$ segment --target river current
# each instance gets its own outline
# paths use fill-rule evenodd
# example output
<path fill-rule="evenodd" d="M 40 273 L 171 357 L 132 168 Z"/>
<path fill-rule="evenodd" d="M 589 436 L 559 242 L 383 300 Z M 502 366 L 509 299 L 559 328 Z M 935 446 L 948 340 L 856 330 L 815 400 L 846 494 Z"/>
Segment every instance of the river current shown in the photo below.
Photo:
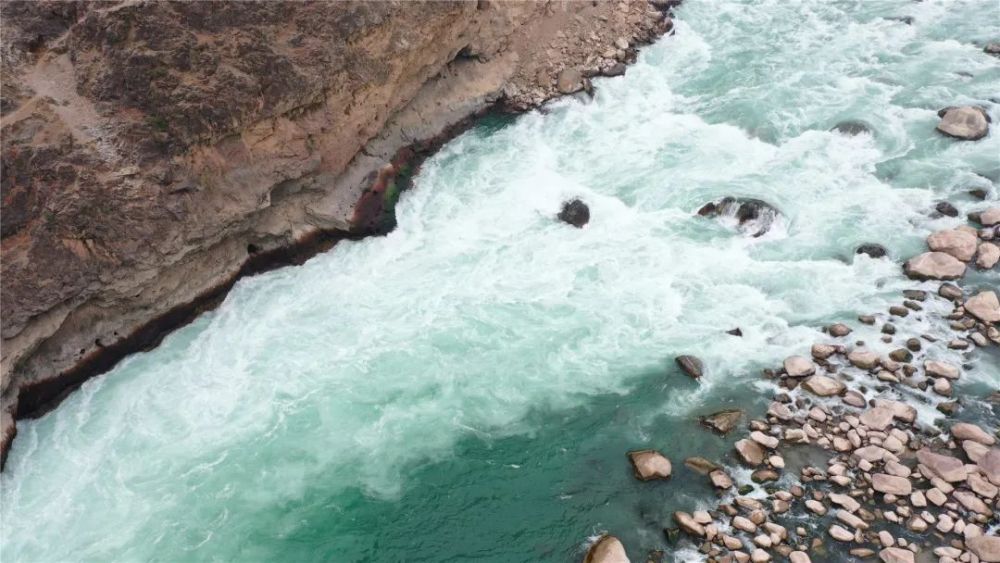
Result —
<path fill-rule="evenodd" d="M 961 143 L 934 132 L 939 107 L 981 104 L 1000 122 L 1000 60 L 983 53 L 982 44 L 1000 38 L 1000 14 L 995 0 L 755 0 L 751 2 L 690 0 L 677 11 L 676 34 L 647 47 L 623 78 L 597 79 L 595 99 L 566 98 L 514 119 L 486 120 L 427 160 L 398 205 L 398 227 L 386 236 L 342 243 L 304 264 L 241 280 L 220 307 L 86 384 L 50 414 L 22 423 L 1 481 L 3 561 L 567 561 L 580 559 L 586 538 L 607 530 L 622 538 L 634 561 L 659 548 L 680 562 L 695 554 L 668 545 L 662 531 L 672 511 L 712 502 L 707 480 L 681 467 L 686 455 L 723 459 L 732 444 L 698 427 L 697 416 L 727 407 L 761 413 L 772 392 L 759 373 L 821 338 L 820 326 L 888 308 L 903 288 L 920 287 L 902 276 L 900 260 L 920 251 L 927 233 L 965 221 L 932 214 L 937 201 L 950 200 L 963 214 L 986 206 L 966 193 L 984 187 L 995 200 L 1000 179 L 1000 135 Z M 780 209 L 783 218 L 765 237 L 747 239 L 729 225 L 695 215 L 703 203 L 727 195 L 763 199 Z M 667 483 L 639 483 L 632 477 L 624 452 L 641 447 L 656 447 L 673 458 L 676 476 Z M 972 354 L 964 385 L 978 390 L 1000 387 L 998 357 Z M 553 220 L 563 201 L 575 196 L 590 205 L 592 221 L 581 230 Z M 672 362 L 679 353 L 702 357 L 708 373 L 698 382 L 683 376 Z M 883 244 L 893 259 L 880 261 L 853 252 L 866 241 Z M 847 119 L 867 123 L 872 133 L 850 136 L 830 130 Z M 1000 285 L 996 271 L 972 277 L 972 284 Z M 878 348 L 877 336 L 857 325 L 858 336 Z M 941 416 L 928 404 L 921 417 Z"/>

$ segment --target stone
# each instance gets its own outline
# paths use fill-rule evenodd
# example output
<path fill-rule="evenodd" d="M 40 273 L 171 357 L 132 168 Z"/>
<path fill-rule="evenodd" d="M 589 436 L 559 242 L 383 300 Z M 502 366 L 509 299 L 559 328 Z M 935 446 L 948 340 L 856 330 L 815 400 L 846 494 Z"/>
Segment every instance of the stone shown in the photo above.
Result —
<path fill-rule="evenodd" d="M 909 278 L 920 280 L 936 279 L 941 280 L 953 280 L 961 278 L 965 273 L 966 265 L 951 255 L 943 252 L 926 252 L 910 259 L 904 264 L 904 271 Z"/>
<path fill-rule="evenodd" d="M 954 380 L 960 378 L 960 373 L 959 368 L 947 362 L 934 360 L 929 360 L 924 362 L 924 369 L 926 374 L 931 377 L 942 377 Z"/>
<path fill-rule="evenodd" d="M 584 87 L 582 74 L 578 69 L 572 68 L 566 68 L 559 73 L 556 80 L 556 86 L 559 92 L 563 94 L 570 94 L 582 90 Z"/>
<path fill-rule="evenodd" d="M 841 526 L 835 524 L 830 527 L 828 531 L 831 537 L 838 541 L 843 542 L 848 542 L 853 541 L 855 535 Z"/>
<path fill-rule="evenodd" d="M 838 337 L 842 337 L 846 336 L 852 332 L 852 329 L 846 325 L 841 323 L 837 323 L 828 327 L 828 332 L 831 336 Z"/>
<path fill-rule="evenodd" d="M 971 315 L 985 323 L 996 323 L 1000 322 L 1000 301 L 994 291 L 990 290 L 980 292 L 965 302 L 965 310 Z"/>
<path fill-rule="evenodd" d="M 938 294 L 942 297 L 955 301 L 963 298 L 963 291 L 956 285 L 948 283 L 943 283 L 939 288 Z"/>
<path fill-rule="evenodd" d="M 690 355 L 682 355 L 675 358 L 676 363 L 684 373 L 693 378 L 696 379 L 700 378 L 704 372 L 704 366 L 702 361 L 697 357 Z"/>
<path fill-rule="evenodd" d="M 724 490 L 732 488 L 733 484 L 732 478 L 724 471 L 720 469 L 718 469 L 709 473 L 709 477 L 714 487 L 718 489 Z"/>
<path fill-rule="evenodd" d="M 633 466 L 636 477 L 642 481 L 646 481 L 656 479 L 669 479 L 672 473 L 672 466 L 670 460 L 655 450 L 649 449 L 629 452 L 628 456 Z"/>
<path fill-rule="evenodd" d="M 818 396 L 825 397 L 838 395 L 843 392 L 846 388 L 845 384 L 839 381 L 833 379 L 827 376 L 817 374 L 810 377 L 803 382 L 802 387 L 806 390 Z"/>
<path fill-rule="evenodd" d="M 975 141 L 983 138 L 987 135 L 989 128 L 988 115 L 981 108 L 970 106 L 945 108 L 938 113 L 941 119 L 935 129 L 947 136 L 962 140 Z"/>
<path fill-rule="evenodd" d="M 917 451 L 916 455 L 918 462 L 924 466 L 933 474 L 945 481 L 950 483 L 964 481 L 968 472 L 964 463 L 960 460 L 954 457 L 938 454 L 925 448 Z"/>
<path fill-rule="evenodd" d="M 854 254 L 863 254 L 875 259 L 883 258 L 887 256 L 887 250 L 881 245 L 873 243 L 866 243 L 857 247 Z"/>
<path fill-rule="evenodd" d="M 703 475 L 706 475 L 720 467 L 718 465 L 702 457 L 695 456 L 684 459 L 684 465 L 693 470 Z"/>
<path fill-rule="evenodd" d="M 976 253 L 978 239 L 975 234 L 963 229 L 952 229 L 938 231 L 927 237 L 927 243 L 929 248 L 933 251 L 946 253 L 964 262 L 970 261 Z"/>
<path fill-rule="evenodd" d="M 833 503 L 838 505 L 851 512 L 855 512 L 860 508 L 860 504 L 852 497 L 846 494 L 832 493 L 828 497 Z"/>
<path fill-rule="evenodd" d="M 1000 449 L 996 448 L 991 448 L 977 463 L 978 466 L 988 480 L 995 485 L 1000 486 Z"/>
<path fill-rule="evenodd" d="M 561 211 L 557 215 L 558 219 L 577 228 L 581 228 L 589 222 L 590 216 L 589 207 L 579 199 L 574 199 L 563 203 Z"/>
<path fill-rule="evenodd" d="M 950 217 L 957 217 L 959 213 L 957 209 L 950 203 L 946 201 L 942 201 L 935 204 L 935 209 L 939 214 Z"/>
<path fill-rule="evenodd" d="M 879 492 L 896 495 L 909 495 L 912 491 L 911 483 L 905 478 L 880 473 L 872 474 L 872 488 Z"/>
<path fill-rule="evenodd" d="M 952 436 L 957 440 L 970 440 L 988 446 L 994 445 L 997 441 L 995 437 L 991 435 L 981 428 L 973 424 L 962 422 L 952 424 L 951 431 Z"/>
<path fill-rule="evenodd" d="M 673 513 L 673 518 L 674 520 L 682 530 L 691 535 L 698 537 L 704 537 L 706 533 L 704 526 L 703 526 L 696 521 L 692 515 L 685 512 L 678 511 Z"/>
<path fill-rule="evenodd" d="M 746 439 L 742 439 L 736 442 L 734 446 L 744 463 L 752 467 L 758 466 L 763 462 L 765 455 L 764 450 L 754 441 Z"/>
<path fill-rule="evenodd" d="M 975 493 L 964 490 L 957 490 L 952 493 L 952 495 L 962 506 L 971 511 L 989 517 L 993 515 L 992 511 Z"/>
<path fill-rule="evenodd" d="M 731 431 L 738 425 L 744 414 L 743 410 L 735 409 L 727 409 L 700 418 L 702 424 L 710 428 L 720 434 L 725 435 Z"/>
<path fill-rule="evenodd" d="M 888 407 L 875 407 L 862 413 L 859 417 L 861 423 L 870 428 L 876 430 L 883 430 L 891 425 L 894 417 L 892 409 Z"/>
<path fill-rule="evenodd" d="M 884 563 L 914 563 L 914 553 L 906 549 L 895 547 L 886 547 L 879 552 L 879 558 Z"/>
<path fill-rule="evenodd" d="M 762 468 L 754 471 L 751 475 L 751 480 L 755 483 L 759 484 L 776 481 L 780 478 L 779 474 L 775 471 L 770 469 Z"/>
<path fill-rule="evenodd" d="M 837 349 L 831 345 L 817 343 L 812 345 L 811 350 L 811 354 L 815 359 L 824 360 L 835 354 Z"/>
<path fill-rule="evenodd" d="M 757 529 L 757 525 L 748 519 L 744 517 L 740 516 L 735 516 L 732 521 L 732 526 L 737 529 L 751 534 L 756 533 Z"/>
<path fill-rule="evenodd" d="M 863 121 L 853 120 L 848 120 L 837 123 L 831 130 L 845 135 L 852 136 L 863 134 L 871 134 L 871 126 Z"/>
<path fill-rule="evenodd" d="M 856 515 L 844 509 L 839 509 L 836 514 L 837 519 L 857 530 L 867 530 L 870 526 Z"/>
<path fill-rule="evenodd" d="M 776 448 L 779 444 L 779 439 L 775 437 L 767 435 L 759 431 L 753 431 L 750 435 L 750 439 L 767 448 L 772 449 Z"/>
<path fill-rule="evenodd" d="M 848 360 L 852 365 L 859 368 L 869 370 L 875 368 L 879 363 L 879 357 L 877 353 L 867 350 L 857 349 L 849 353 Z"/>
<path fill-rule="evenodd" d="M 624 547 L 619 539 L 610 535 L 603 535 L 595 542 L 590 547 L 584 559 L 584 563 L 629 563 Z"/>
<path fill-rule="evenodd" d="M 811 563 L 811 559 L 809 557 L 806 552 L 800 551 L 793 551 L 788 555 L 790 563 Z"/>
<path fill-rule="evenodd" d="M 980 213 L 979 222 L 985 226 L 989 226 L 1000 225 L 1000 207 L 993 207 Z"/>
<path fill-rule="evenodd" d="M 813 499 L 809 499 L 804 502 L 807 509 L 812 512 L 818 515 L 822 515 L 826 514 L 827 510 L 823 504 L 817 500 Z"/>
<path fill-rule="evenodd" d="M 790 356 L 784 360 L 784 368 L 787 374 L 792 377 L 803 377 L 811 375 L 815 373 L 816 367 L 811 360 L 802 356 Z"/>
<path fill-rule="evenodd" d="M 1000 562 L 1000 536 L 979 536 L 967 539 L 965 543 L 967 548 L 978 557 L 981 562 L 986 563 L 996 563 Z"/>
<path fill-rule="evenodd" d="M 1000 260 L 1000 246 L 991 242 L 983 242 L 978 246 L 976 264 L 978 268 L 985 269 L 992 269 Z"/>
<path fill-rule="evenodd" d="M 912 352 L 905 348 L 899 348 L 890 352 L 889 356 L 893 361 L 905 363 L 912 361 L 913 357 Z"/>
<path fill-rule="evenodd" d="M 756 238 L 768 232 L 776 219 L 781 215 L 777 208 L 761 200 L 748 198 L 736 198 L 729 196 L 707 203 L 698 210 L 698 215 L 705 217 L 728 217 L 736 220 L 741 233 Z"/>

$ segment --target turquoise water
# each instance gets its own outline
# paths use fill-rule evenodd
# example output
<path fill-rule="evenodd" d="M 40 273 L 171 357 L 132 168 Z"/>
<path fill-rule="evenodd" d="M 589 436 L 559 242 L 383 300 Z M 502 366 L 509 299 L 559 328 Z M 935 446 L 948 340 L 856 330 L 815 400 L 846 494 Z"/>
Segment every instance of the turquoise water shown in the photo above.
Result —
<path fill-rule="evenodd" d="M 757 373 L 822 336 L 815 328 L 894 304 L 907 282 L 896 262 L 851 256 L 857 243 L 878 241 L 898 259 L 918 251 L 927 232 L 961 222 L 928 214 L 935 202 L 947 197 L 964 213 L 986 206 L 964 195 L 970 187 L 989 187 L 995 199 L 1000 175 L 1000 136 L 963 144 L 935 134 L 936 109 L 965 102 L 984 105 L 999 120 L 1000 62 L 975 46 L 1000 37 L 995 1 L 717 2 L 690 0 L 678 12 L 677 34 L 647 48 L 622 79 L 598 80 L 593 102 L 566 99 L 500 127 L 482 126 L 461 136 L 428 161 L 398 206 L 398 228 L 386 237 L 341 243 L 306 264 L 242 280 L 218 309 L 86 385 L 45 418 L 21 423 L 0 491 L 4 561 L 467 561 L 566 561 L 581 558 L 587 537 L 606 530 L 621 537 L 636 560 L 652 549 L 669 549 L 678 561 L 693 557 L 666 544 L 661 531 L 671 511 L 713 502 L 705 480 L 682 467 L 681 459 L 695 454 L 727 462 L 731 443 L 698 428 L 696 415 L 735 405 L 760 413 L 771 391 Z M 702 203 L 726 195 L 762 198 L 782 209 L 784 220 L 762 239 L 747 240 L 729 226 L 693 216 Z M 667 483 L 637 483 L 629 472 L 626 449 L 657 447 L 673 457 L 676 476 Z M 996 356 L 969 356 L 968 387 L 979 390 L 1000 385 Z M 591 207 L 592 222 L 580 231 L 553 221 L 563 199 L 581 196 Z M 709 373 L 698 383 L 677 373 L 671 358 L 689 352 L 704 358 Z M 875 134 L 847 137 L 828 130 L 846 118 L 867 121 Z M 996 272 L 976 277 L 984 286 L 1000 284 Z M 913 26 L 885 18 L 909 15 Z M 738 325 L 744 338 L 724 334 Z"/>

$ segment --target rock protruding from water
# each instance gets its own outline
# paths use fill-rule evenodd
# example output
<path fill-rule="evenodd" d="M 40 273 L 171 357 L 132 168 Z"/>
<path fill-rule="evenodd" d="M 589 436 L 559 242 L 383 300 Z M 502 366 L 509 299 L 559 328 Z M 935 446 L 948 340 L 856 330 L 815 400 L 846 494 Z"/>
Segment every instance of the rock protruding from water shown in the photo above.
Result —
<path fill-rule="evenodd" d="M 704 205 L 698 210 L 698 215 L 705 217 L 712 217 L 725 218 L 736 221 L 739 231 L 744 234 L 755 238 L 766 234 L 771 228 L 775 221 L 781 214 L 775 207 L 759 199 L 744 198 L 736 198 L 728 196 Z"/>
<path fill-rule="evenodd" d="M 857 247 L 855 251 L 856 254 L 865 254 L 872 258 L 878 259 L 887 256 L 887 250 L 881 245 L 874 243 L 865 243 Z"/>
<path fill-rule="evenodd" d="M 743 411 L 738 409 L 728 409 L 705 416 L 701 417 L 701 423 L 711 429 L 723 435 L 727 434 L 735 428 L 744 415 Z"/>
<path fill-rule="evenodd" d="M 594 543 L 590 547 L 584 559 L 584 563 L 630 563 L 623 545 L 619 539 L 610 535 L 603 535 Z"/>
<path fill-rule="evenodd" d="M 566 68 L 559 73 L 557 77 L 556 84 L 558 91 L 563 94 L 570 94 L 582 90 L 584 86 L 582 73 L 578 69 L 572 68 Z"/>
<path fill-rule="evenodd" d="M 964 106 L 960 107 L 950 107 L 942 109 L 938 113 L 941 119 L 936 129 L 947 136 L 963 140 L 978 140 L 983 138 L 988 134 L 990 118 L 982 108 L 971 106 Z"/>
<path fill-rule="evenodd" d="M 868 124 L 862 121 L 852 120 L 848 120 L 839 123 L 832 128 L 831 130 L 845 135 L 854 136 L 862 134 L 872 134 L 871 128 Z"/>
<path fill-rule="evenodd" d="M 994 291 L 987 290 L 977 294 L 965 302 L 965 310 L 971 315 L 985 323 L 1000 323 L 1000 300 Z"/>
<path fill-rule="evenodd" d="M 690 355 L 682 355 L 675 358 L 676 363 L 684 373 L 693 378 L 696 379 L 700 378 L 704 373 L 704 366 L 702 361 L 697 357 Z"/>
<path fill-rule="evenodd" d="M 927 238 L 927 245 L 933 251 L 947 253 L 964 262 L 967 262 L 972 259 L 976 252 L 978 240 L 975 231 L 964 229 L 949 229 L 935 232 Z"/>
<path fill-rule="evenodd" d="M 940 280 L 953 280 L 961 278 L 965 273 L 966 265 L 952 255 L 942 252 L 933 251 L 920 254 L 912 258 L 905 263 L 904 270 L 908 277 L 919 280 L 935 279 Z"/>
<path fill-rule="evenodd" d="M 633 466 L 636 477 L 640 480 L 645 481 L 656 479 L 669 479 L 672 473 L 672 465 L 669 459 L 656 450 L 648 449 L 628 452 L 628 456 Z"/>
<path fill-rule="evenodd" d="M 995 56 L 1000 57 L 1000 42 L 990 42 L 983 49 L 985 53 Z"/>
<path fill-rule="evenodd" d="M 589 222 L 590 216 L 589 207 L 579 199 L 574 199 L 564 203 L 562 209 L 557 216 L 559 220 L 574 226 L 574 227 L 581 228 Z"/>

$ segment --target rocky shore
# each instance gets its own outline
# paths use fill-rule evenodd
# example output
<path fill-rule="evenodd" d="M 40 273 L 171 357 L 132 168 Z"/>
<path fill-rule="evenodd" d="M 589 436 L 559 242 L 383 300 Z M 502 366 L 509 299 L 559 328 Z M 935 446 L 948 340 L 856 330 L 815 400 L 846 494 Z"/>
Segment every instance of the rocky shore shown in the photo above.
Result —
<path fill-rule="evenodd" d="M 851 335 L 856 330 L 844 322 L 825 327 L 826 340 L 764 372 L 776 391 L 764 417 L 752 420 L 733 446 L 733 461 L 687 458 L 683 466 L 704 475 L 717 491 L 719 499 L 713 510 L 676 511 L 664 530 L 669 542 L 697 548 L 708 561 L 715 563 L 785 561 L 804 563 L 811 561 L 876 560 L 888 563 L 914 563 L 919 561 L 1000 563 L 1000 420 L 977 425 L 957 419 L 966 403 L 955 390 L 964 366 L 940 358 L 943 346 L 962 354 L 989 353 L 1000 344 L 1000 304 L 996 288 L 962 289 L 960 282 L 970 270 L 996 270 L 1000 255 L 1000 207 L 991 207 L 969 215 L 969 224 L 927 236 L 927 251 L 904 262 L 906 276 L 925 283 L 900 295 L 900 303 L 883 312 L 860 315 L 855 322 L 880 328 L 882 342 L 897 346 L 885 356 Z M 974 141 L 988 134 L 989 118 L 978 108 L 944 108 L 938 129 L 947 136 Z M 652 449 L 627 454 L 640 480 L 670 479 L 673 467 L 667 455 Z M 614 535 L 602 535 L 592 543 L 584 559 L 588 563 L 628 562 L 625 548 Z M 701 418 L 703 425 L 723 435 L 737 429 L 745 413 L 739 410 L 728 410 Z M 896 324 L 904 317 L 947 320 L 947 330 L 908 334 Z M 694 356 L 680 356 L 676 362 L 690 377 L 700 377 L 700 362 Z M 918 417 L 918 409 L 935 408 L 947 417 L 934 426 Z M 1000 404 L 1000 389 L 977 399 Z M 660 561 L 664 554 L 653 551 L 647 560 Z M 731 470 L 739 464 L 750 472 Z M 934 292 L 925 288 L 940 281 Z"/>
<path fill-rule="evenodd" d="M 517 3 L 482 0 L 475 2 L 200 3 L 11 1 L 2 5 L 3 88 L 0 109 L 2 133 L 2 361 L 0 365 L 0 455 L 4 460 L 16 432 L 14 419 L 42 414 L 86 379 L 110 368 L 125 355 L 148 347 L 220 300 L 239 277 L 304 259 L 343 238 L 379 234 L 391 227 L 394 199 L 419 160 L 488 108 L 523 112 L 559 95 L 592 93 L 591 77 L 621 75 L 641 46 L 670 31 L 673 0 L 605 2 L 543 1 Z"/>

